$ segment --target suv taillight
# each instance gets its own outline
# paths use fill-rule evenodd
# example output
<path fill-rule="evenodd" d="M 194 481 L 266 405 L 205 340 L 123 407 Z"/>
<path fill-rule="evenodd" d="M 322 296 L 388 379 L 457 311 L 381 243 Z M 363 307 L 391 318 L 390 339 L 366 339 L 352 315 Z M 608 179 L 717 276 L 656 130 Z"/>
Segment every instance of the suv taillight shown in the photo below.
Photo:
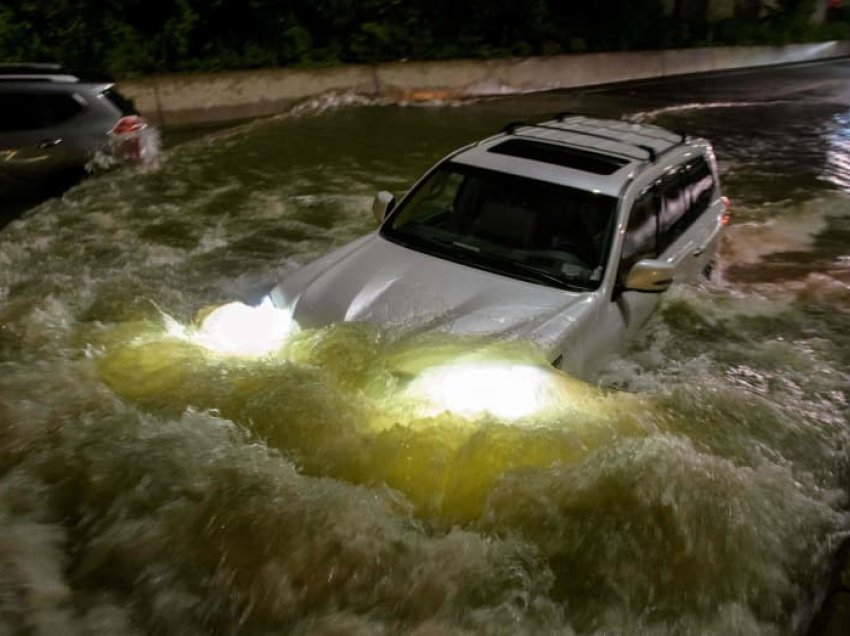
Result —
<path fill-rule="evenodd" d="M 128 115 L 119 119 L 109 132 L 110 146 L 113 155 L 123 162 L 141 163 L 145 158 L 145 149 L 144 136 L 147 132 L 147 123 L 143 117 L 136 115 Z"/>
<path fill-rule="evenodd" d="M 721 216 L 721 223 L 724 225 L 728 225 L 731 220 L 731 200 L 726 196 L 722 196 L 721 200 L 724 206 L 724 210 Z"/>
<path fill-rule="evenodd" d="M 135 115 L 121 117 L 109 132 L 112 135 L 118 135 L 138 132 L 147 127 L 147 123 L 143 117 Z"/>

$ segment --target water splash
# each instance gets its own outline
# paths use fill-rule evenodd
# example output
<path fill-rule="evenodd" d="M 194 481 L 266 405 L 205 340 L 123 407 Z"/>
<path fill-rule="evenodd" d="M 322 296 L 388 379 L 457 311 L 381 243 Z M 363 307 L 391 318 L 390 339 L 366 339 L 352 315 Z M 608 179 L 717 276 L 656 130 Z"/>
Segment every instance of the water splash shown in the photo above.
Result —
<path fill-rule="evenodd" d="M 709 102 L 696 102 L 681 104 L 676 104 L 650 110 L 627 114 L 625 118 L 636 123 L 649 123 L 665 115 L 678 115 L 696 111 L 720 109 L 749 108 L 756 108 L 790 104 L 795 103 L 788 100 L 766 100 L 762 101 L 731 101 Z"/>

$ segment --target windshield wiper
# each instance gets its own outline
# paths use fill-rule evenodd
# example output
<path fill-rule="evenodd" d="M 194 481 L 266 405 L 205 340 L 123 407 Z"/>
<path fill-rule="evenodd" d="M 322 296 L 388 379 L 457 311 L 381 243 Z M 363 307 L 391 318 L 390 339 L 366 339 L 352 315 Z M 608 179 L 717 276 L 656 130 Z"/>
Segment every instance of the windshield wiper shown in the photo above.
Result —
<path fill-rule="evenodd" d="M 456 240 L 431 235 L 427 237 L 411 233 L 399 233 L 395 235 L 403 240 L 408 238 L 408 243 L 418 249 L 469 265 L 475 265 L 493 272 L 509 275 L 517 275 L 533 282 L 545 282 L 569 291 L 582 292 L 594 288 L 585 279 L 571 278 L 561 274 L 556 274 L 549 270 L 510 259 L 475 245 Z M 473 259 L 457 258 L 465 254 L 474 255 Z"/>
<path fill-rule="evenodd" d="M 570 278 L 554 273 L 549 270 L 526 264 L 519 262 L 505 260 L 500 262 L 510 265 L 513 270 L 517 272 L 526 272 L 566 289 L 570 291 L 586 291 L 590 288 L 583 279 Z"/>

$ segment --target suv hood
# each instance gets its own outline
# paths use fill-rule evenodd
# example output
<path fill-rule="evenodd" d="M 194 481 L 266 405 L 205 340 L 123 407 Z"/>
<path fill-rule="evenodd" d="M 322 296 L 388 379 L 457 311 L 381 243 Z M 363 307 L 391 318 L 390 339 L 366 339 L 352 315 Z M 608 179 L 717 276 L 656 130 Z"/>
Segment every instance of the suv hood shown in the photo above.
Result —
<path fill-rule="evenodd" d="M 439 330 L 468 335 L 496 335 L 529 340 L 549 350 L 573 323 L 592 309 L 592 292 L 576 293 L 519 280 L 477 269 L 416 251 L 387 241 L 375 233 L 342 248 L 308 265 L 283 281 L 271 294 L 277 305 L 289 305 L 299 325 L 310 327 L 341 321 L 366 321 L 410 331 Z"/>

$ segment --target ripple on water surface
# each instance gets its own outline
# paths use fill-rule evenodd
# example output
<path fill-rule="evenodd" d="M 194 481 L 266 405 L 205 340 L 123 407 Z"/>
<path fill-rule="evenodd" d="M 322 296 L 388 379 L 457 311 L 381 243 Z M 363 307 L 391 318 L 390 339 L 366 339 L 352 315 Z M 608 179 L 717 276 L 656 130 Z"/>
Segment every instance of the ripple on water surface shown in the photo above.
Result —
<path fill-rule="evenodd" d="M 273 355 L 255 360 L 216 356 L 167 332 L 163 311 L 185 325 L 205 306 L 262 293 L 281 273 L 370 229 L 367 198 L 374 189 L 409 183 L 433 157 L 490 128 L 519 106 L 490 103 L 437 111 L 378 107 L 257 124 L 172 149 L 158 174 L 103 174 L 6 228 L 0 240 L 0 541 L 0 624 L 10 630 L 129 632 L 283 631 L 353 633 L 468 630 L 498 633 L 606 630 L 737 633 L 787 631 L 802 623 L 846 524 L 848 321 L 840 245 L 824 238 L 849 216 L 846 195 L 828 181 L 813 195 L 771 199 L 746 187 L 751 158 L 731 154 L 740 175 L 731 180 L 744 196 L 723 259 L 724 282 L 673 291 L 631 352 L 609 363 L 594 387 L 558 375 L 565 398 L 549 412 L 517 420 L 422 411 L 405 390 L 433 363 L 453 359 L 482 344 L 445 337 L 415 338 L 358 324 L 299 332 Z M 509 343 L 488 343 L 488 356 L 507 362 L 538 363 L 537 353 Z M 368 142 L 375 121 L 385 124 L 387 147 L 377 153 Z M 772 260 L 803 263 L 760 277 L 752 272 Z M 712 128 L 721 109 L 705 109 L 693 125 Z M 528 119 L 553 104 L 525 101 Z M 362 138 L 340 141 L 339 130 L 358 130 Z M 411 129 L 427 141 L 409 149 Z"/>

